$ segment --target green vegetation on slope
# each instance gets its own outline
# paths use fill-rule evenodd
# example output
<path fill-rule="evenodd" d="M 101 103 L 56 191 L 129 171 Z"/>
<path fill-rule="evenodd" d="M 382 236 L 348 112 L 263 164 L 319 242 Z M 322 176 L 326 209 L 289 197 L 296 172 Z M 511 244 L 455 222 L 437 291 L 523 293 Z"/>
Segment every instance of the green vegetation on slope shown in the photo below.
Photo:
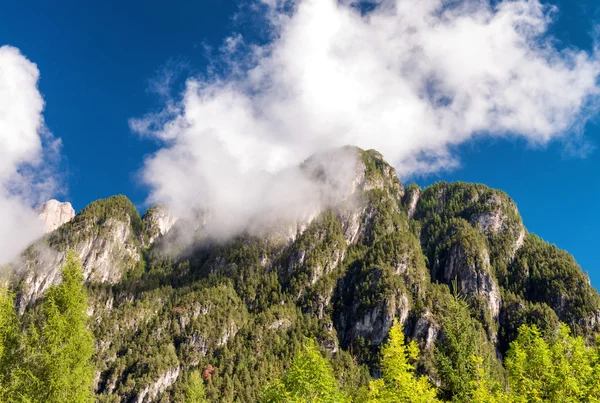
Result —
<path fill-rule="evenodd" d="M 95 398 L 100 402 L 127 402 L 139 399 L 166 402 L 204 401 L 215 402 L 306 401 L 329 399 L 358 402 L 429 401 L 490 402 L 593 401 L 598 354 L 594 342 L 600 321 L 600 299 L 572 257 L 525 231 L 515 205 L 504 193 L 480 185 L 439 183 L 421 190 L 414 184 L 403 188 L 392 169 L 376 151 L 360 151 L 366 177 L 353 201 L 324 211 L 288 243 L 244 234 L 222 242 L 204 238 L 178 256 L 161 254 L 161 247 L 173 240 L 161 237 L 147 250 L 148 225 L 123 196 L 95 202 L 46 239 L 50 247 L 62 251 L 94 237 L 99 240 L 93 253 L 101 254 L 105 241 L 116 239 L 116 230 L 129 235 L 126 244 L 141 261 L 111 259 L 121 276 L 114 284 L 92 280 L 87 286 L 92 331 L 97 341 L 93 358 Z M 15 352 L 34 344 L 43 334 L 48 296 L 40 304 L 31 304 L 16 326 L 10 290 L 0 292 L 0 360 L 5 363 L 15 362 Z M 536 349 L 564 367 L 553 372 L 543 366 L 525 367 L 536 361 Z M 7 363 L 0 372 L 4 393 L 12 393 L 14 372 Z M 577 378 L 577 388 L 562 381 L 569 370 L 587 374 Z M 528 400 L 516 400 L 516 391 L 533 385 L 541 392 L 528 392 Z M 535 381 L 538 371 L 552 372 L 551 378 Z M 561 321 L 579 338 L 568 335 Z M 416 211 L 409 205 L 417 198 Z M 570 389 L 559 393 L 563 383 Z"/>

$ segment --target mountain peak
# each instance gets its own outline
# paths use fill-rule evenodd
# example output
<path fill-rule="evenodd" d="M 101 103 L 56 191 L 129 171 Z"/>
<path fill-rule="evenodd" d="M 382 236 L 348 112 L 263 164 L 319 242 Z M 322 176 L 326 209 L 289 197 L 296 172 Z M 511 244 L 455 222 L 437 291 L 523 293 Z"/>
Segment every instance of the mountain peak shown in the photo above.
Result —
<path fill-rule="evenodd" d="M 44 228 L 44 233 L 48 233 L 54 231 L 62 225 L 72 220 L 75 216 L 75 212 L 70 202 L 61 202 L 55 199 L 51 199 L 35 207 L 35 211 L 38 215 L 39 219 L 43 222 Z"/>

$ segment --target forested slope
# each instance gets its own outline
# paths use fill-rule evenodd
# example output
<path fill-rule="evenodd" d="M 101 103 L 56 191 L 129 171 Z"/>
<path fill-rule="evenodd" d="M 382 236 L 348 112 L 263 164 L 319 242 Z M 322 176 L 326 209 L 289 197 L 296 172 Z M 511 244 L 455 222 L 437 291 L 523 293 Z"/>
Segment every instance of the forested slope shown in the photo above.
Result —
<path fill-rule="evenodd" d="M 88 295 L 90 327 L 95 338 L 93 387 L 99 402 L 184 402 L 193 373 L 200 376 L 209 402 L 258 402 L 268 386 L 277 382 L 301 351 L 315 349 L 326 355 L 335 381 L 347 396 L 359 396 L 372 379 L 383 377 L 378 387 L 384 388 L 389 371 L 380 353 L 395 322 L 403 335 L 396 333 L 396 348 L 405 341 L 414 341 L 420 352 L 414 364 L 416 372 L 426 376 L 440 399 L 473 401 L 470 385 L 479 379 L 478 370 L 494 385 L 508 385 L 512 375 L 506 359 L 509 347 L 517 338 L 519 328 L 550 336 L 558 333 L 561 322 L 587 343 L 593 343 L 600 328 L 600 298 L 572 256 L 526 231 L 515 204 L 505 193 L 477 184 L 441 182 L 421 190 L 416 185 L 402 186 L 393 168 L 375 151 L 359 151 L 359 160 L 350 197 L 319 212 L 314 219 L 293 223 L 266 236 L 239 235 L 226 241 L 209 238 L 199 228 L 186 243 L 180 235 L 188 229 L 160 207 L 150 208 L 143 218 L 123 195 L 92 203 L 71 221 L 26 250 L 9 279 L 20 314 L 37 310 L 52 284 L 60 282 L 61 268 L 69 249 L 81 259 Z M 462 375 L 456 377 L 456 351 L 471 351 L 480 364 L 463 354 Z M 448 336 L 467 323 L 466 338 L 453 340 Z M 463 350 L 460 343 L 475 343 L 474 350 Z"/>

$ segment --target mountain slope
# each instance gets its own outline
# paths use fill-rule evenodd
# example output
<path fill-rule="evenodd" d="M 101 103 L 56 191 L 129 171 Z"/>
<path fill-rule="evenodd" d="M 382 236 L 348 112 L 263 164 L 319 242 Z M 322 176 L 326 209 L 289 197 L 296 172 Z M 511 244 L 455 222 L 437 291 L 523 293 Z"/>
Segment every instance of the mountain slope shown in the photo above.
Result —
<path fill-rule="evenodd" d="M 350 196 L 300 221 L 287 224 L 266 236 L 241 235 L 223 242 L 195 233 L 196 242 L 180 244 L 187 227 L 160 208 L 151 208 L 142 219 L 128 199 L 120 196 L 94 202 L 70 221 L 28 249 L 14 269 L 21 311 L 32 307 L 49 284 L 59 281 L 58 269 L 67 249 L 74 249 L 82 259 L 90 294 L 92 326 L 96 339 L 97 394 L 100 402 L 182 401 L 182 382 L 192 368 L 206 369 L 207 396 L 214 401 L 256 402 L 261 386 L 281 373 L 305 336 L 314 337 L 331 355 L 338 375 L 359 385 L 367 379 L 367 373 L 378 374 L 377 354 L 395 318 L 404 325 L 405 334 L 424 348 L 420 366 L 435 379 L 436 371 L 432 356 L 436 340 L 443 335 L 443 321 L 452 292 L 458 292 L 468 301 L 472 315 L 481 325 L 479 330 L 501 357 L 521 323 L 535 323 L 544 328 L 553 328 L 562 320 L 577 334 L 591 337 L 600 330 L 600 298 L 571 256 L 526 231 L 514 202 L 505 193 L 479 185 L 463 183 L 439 183 L 422 190 L 412 184 L 405 189 L 391 166 L 377 152 L 357 150 L 359 158 Z"/>

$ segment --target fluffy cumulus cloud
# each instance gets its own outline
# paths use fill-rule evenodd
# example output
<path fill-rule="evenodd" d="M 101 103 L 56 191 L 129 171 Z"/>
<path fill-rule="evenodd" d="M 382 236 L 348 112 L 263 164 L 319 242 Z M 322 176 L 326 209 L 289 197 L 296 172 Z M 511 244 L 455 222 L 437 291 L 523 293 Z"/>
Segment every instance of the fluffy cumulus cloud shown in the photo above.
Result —
<path fill-rule="evenodd" d="M 238 218 L 251 217 L 261 205 L 281 199 L 271 194 L 283 172 L 317 151 L 349 144 L 379 150 L 397 169 L 401 176 L 428 173 L 456 166 L 455 146 L 483 136 L 522 138 L 535 145 L 579 135 L 586 120 L 596 112 L 600 66 L 599 54 L 571 48 L 558 49 L 548 30 L 554 10 L 534 0 L 492 2 L 485 0 L 382 0 L 368 7 L 348 1 L 326 0 L 265 0 L 257 6 L 266 17 L 271 40 L 264 44 L 248 44 L 237 34 L 226 40 L 220 64 L 227 66 L 227 74 L 190 77 L 181 98 L 169 100 L 163 111 L 130 121 L 132 129 L 162 140 L 164 147 L 146 159 L 143 176 L 152 189 L 151 200 L 170 204 L 180 214 L 192 207 L 221 211 L 223 216 L 236 212 Z M 302 198 L 307 189 L 293 185 L 283 193 L 290 199 Z"/>
<path fill-rule="evenodd" d="M 44 102 L 37 88 L 39 73 L 37 66 L 21 54 L 17 48 L 3 45 L 0 49 L 0 264 L 6 263 L 21 251 L 30 242 L 42 234 L 41 224 L 31 206 L 50 194 L 54 190 L 55 186 L 48 164 L 52 156 L 56 155 L 60 144 L 46 131 L 42 114 Z"/>

